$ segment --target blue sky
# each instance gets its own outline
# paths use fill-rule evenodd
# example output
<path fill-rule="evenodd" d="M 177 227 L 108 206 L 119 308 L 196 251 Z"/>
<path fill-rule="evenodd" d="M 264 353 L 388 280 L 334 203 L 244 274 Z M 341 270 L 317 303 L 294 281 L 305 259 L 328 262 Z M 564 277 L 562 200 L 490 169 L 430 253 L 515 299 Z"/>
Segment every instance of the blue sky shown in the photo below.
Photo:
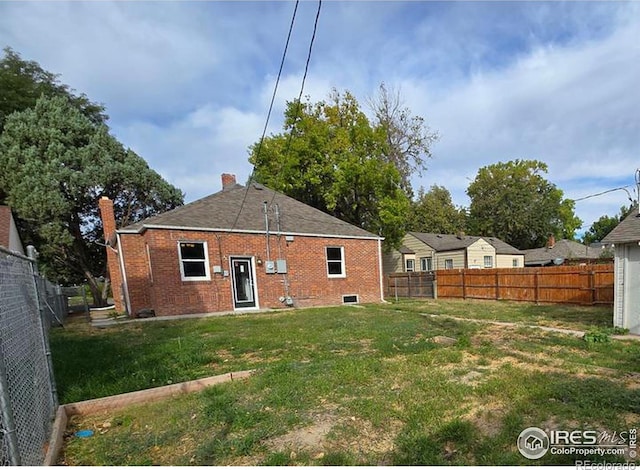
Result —
<path fill-rule="evenodd" d="M 325 99 L 332 88 L 352 91 L 366 110 L 366 99 L 374 95 L 381 81 L 400 91 L 405 104 L 441 135 L 425 173 L 412 179 L 415 188 L 441 184 L 451 191 L 456 204 L 467 206 L 466 188 L 481 166 L 517 158 L 536 159 L 549 164 L 548 179 L 564 191 L 566 197 L 578 198 L 623 185 L 633 185 L 635 169 L 640 165 L 640 3 L 609 1 L 530 2 L 520 1 L 392 2 L 324 1 L 305 90 L 313 102 Z M 246 148 L 260 138 L 294 6 L 292 1 L 232 2 L 183 1 L 107 2 L 22 2 L 0 1 L 0 46 L 8 46 L 61 76 L 61 81 L 107 106 L 112 132 L 166 178 L 185 192 L 187 202 L 220 190 L 220 173 L 234 172 L 243 183 L 251 172 Z M 298 96 L 317 5 L 316 1 L 301 1 L 269 129 L 270 133 L 280 132 L 285 102 Z M 626 192 L 618 191 L 576 203 L 576 212 L 587 228 L 603 214 L 614 215 L 627 200 Z"/>

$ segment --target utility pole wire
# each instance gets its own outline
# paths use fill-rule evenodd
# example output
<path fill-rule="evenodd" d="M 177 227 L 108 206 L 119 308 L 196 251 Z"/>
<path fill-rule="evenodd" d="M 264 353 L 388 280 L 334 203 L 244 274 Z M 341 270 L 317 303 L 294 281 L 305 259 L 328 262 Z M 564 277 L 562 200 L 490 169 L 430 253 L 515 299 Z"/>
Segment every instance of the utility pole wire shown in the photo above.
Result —
<path fill-rule="evenodd" d="M 635 203 L 630 193 L 630 192 L 626 189 L 630 187 L 630 185 L 626 185 L 626 186 L 619 187 L 611 189 L 597 193 L 586 196 L 580 198 L 572 199 L 575 202 L 577 202 L 596 197 L 612 192 L 620 190 L 624 190 L 626 192 L 631 203 Z"/>
<path fill-rule="evenodd" d="M 309 66 L 313 47 L 315 40 L 319 18 L 322 5 L 322 0 L 319 0 L 311 39 L 309 47 L 303 76 L 297 102 L 292 124 L 284 152 L 285 157 L 289 152 L 292 139 L 295 132 L 295 128 L 299 115 L 301 107 L 301 101 L 306 81 Z M 272 198 L 269 205 L 270 207 L 273 203 L 277 192 L 274 191 Z"/>
<path fill-rule="evenodd" d="M 263 144 L 275 99 L 285 61 L 294 24 L 299 3 L 299 0 L 296 0 L 294 9 L 283 53 L 277 77 L 269 107 L 265 123 L 256 154 L 259 154 Z M 230 231 L 230 232 L 234 230 L 236 226 L 244 206 L 250 185 L 253 179 L 254 167 L 252 169 L 245 191 L 242 202 Z"/>

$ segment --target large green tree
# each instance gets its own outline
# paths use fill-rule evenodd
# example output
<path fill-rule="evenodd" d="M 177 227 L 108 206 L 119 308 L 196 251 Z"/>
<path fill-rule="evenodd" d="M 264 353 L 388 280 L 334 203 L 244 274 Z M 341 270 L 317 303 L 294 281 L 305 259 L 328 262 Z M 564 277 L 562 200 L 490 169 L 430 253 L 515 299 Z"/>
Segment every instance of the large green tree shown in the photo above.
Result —
<path fill-rule="evenodd" d="M 63 96 L 68 98 L 70 102 L 95 124 L 104 124 L 107 119 L 103 105 L 92 102 L 83 94 L 77 94 L 67 85 L 60 83 L 59 76 L 43 69 L 37 62 L 22 59 L 20 55 L 8 46 L 3 49 L 4 54 L 0 61 L 0 134 L 3 130 L 5 119 L 12 113 L 34 107 L 37 100 L 42 96 Z"/>
<path fill-rule="evenodd" d="M 269 137 L 251 147 L 250 161 L 254 166 L 254 178 L 262 183 L 334 216 L 385 237 L 385 249 L 398 245 L 404 233 L 410 201 L 402 188 L 400 173 L 394 164 L 386 159 L 387 143 L 384 128 L 373 126 L 362 111 L 355 97 L 348 92 L 341 94 L 334 90 L 328 100 L 315 103 L 294 101 L 287 104 L 283 132 Z"/>
<path fill-rule="evenodd" d="M 478 235 L 498 237 L 518 248 L 523 249 L 543 247 L 550 234 L 558 238 L 573 239 L 582 222 L 574 213 L 574 201 L 563 198 L 563 192 L 543 176 L 547 171 L 547 164 L 534 160 L 513 160 L 505 163 L 501 162 L 481 168 L 473 182 L 468 186 L 467 193 L 471 200 L 469 211 L 468 225 L 470 232 Z"/>
<path fill-rule="evenodd" d="M 587 245 L 595 242 L 599 242 L 609 233 L 625 218 L 626 218 L 633 208 L 633 204 L 629 206 L 621 206 L 619 214 L 612 216 L 604 215 L 594 222 L 589 229 L 583 236 L 582 242 Z"/>
<path fill-rule="evenodd" d="M 452 234 L 456 234 L 466 230 L 466 213 L 463 208 L 457 207 L 453 204 L 450 192 L 443 186 L 433 185 L 427 192 L 421 187 L 418 192 L 418 196 L 416 200 L 412 202 L 411 209 L 409 217 L 408 230 L 418 232 Z"/>
<path fill-rule="evenodd" d="M 97 201 L 103 194 L 114 200 L 114 207 L 119 226 L 174 207 L 183 203 L 182 192 L 165 181 L 131 150 L 126 149 L 110 134 L 106 125 L 95 123 L 66 96 L 41 96 L 32 109 L 13 113 L 6 118 L 4 130 L 0 136 L 0 188 L 6 195 L 6 203 L 12 207 L 26 230 L 25 238 L 39 249 L 43 269 L 50 279 L 60 282 L 88 281 L 95 304 L 104 303 L 95 278 L 105 272 L 105 248 L 98 244 L 102 236 L 102 225 L 98 212 Z"/>

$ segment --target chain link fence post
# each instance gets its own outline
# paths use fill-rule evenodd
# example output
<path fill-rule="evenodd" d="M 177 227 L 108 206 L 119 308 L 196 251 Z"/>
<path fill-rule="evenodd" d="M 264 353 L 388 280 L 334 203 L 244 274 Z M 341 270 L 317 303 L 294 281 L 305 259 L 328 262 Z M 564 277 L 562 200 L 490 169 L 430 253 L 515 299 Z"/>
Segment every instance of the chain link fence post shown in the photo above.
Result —
<path fill-rule="evenodd" d="M 55 383 L 55 378 L 51 353 L 49 342 L 49 338 L 48 331 L 51 326 L 51 316 L 47 312 L 42 304 L 43 293 L 46 300 L 47 286 L 47 281 L 38 275 L 38 273 L 35 259 L 32 259 L 31 265 L 34 287 L 39 295 L 36 295 L 36 304 L 39 314 L 37 317 L 41 334 L 40 336 L 43 350 L 45 355 L 50 387 L 50 414 L 52 419 L 55 419 L 55 414 L 58 404 L 57 389 Z M 38 290 L 38 281 L 43 287 Z M 52 312 L 53 316 L 56 315 Z"/>

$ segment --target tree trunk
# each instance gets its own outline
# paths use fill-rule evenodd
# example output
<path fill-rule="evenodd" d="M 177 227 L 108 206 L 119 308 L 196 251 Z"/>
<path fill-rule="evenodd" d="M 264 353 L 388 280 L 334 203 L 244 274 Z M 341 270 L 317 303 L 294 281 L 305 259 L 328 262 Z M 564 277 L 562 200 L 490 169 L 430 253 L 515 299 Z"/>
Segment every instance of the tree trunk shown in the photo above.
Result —
<path fill-rule="evenodd" d="M 110 282 L 110 278 L 105 276 L 105 280 L 102 289 L 101 298 L 102 302 L 106 305 L 108 305 L 108 297 Z"/>
<path fill-rule="evenodd" d="M 93 300 L 93 306 L 98 307 L 103 307 L 107 305 L 106 300 L 102 300 L 102 294 L 97 280 L 89 270 L 85 270 L 84 274 L 85 274 L 91 293 Z"/>

